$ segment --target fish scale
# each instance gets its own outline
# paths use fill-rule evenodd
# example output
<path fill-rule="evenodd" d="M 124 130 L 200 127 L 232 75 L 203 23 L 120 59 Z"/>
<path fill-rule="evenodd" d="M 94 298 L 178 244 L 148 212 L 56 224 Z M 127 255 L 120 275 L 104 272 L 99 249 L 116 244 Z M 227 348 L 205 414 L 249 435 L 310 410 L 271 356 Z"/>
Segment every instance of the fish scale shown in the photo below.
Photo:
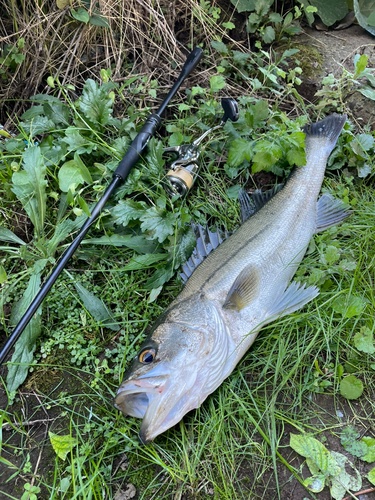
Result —
<path fill-rule="evenodd" d="M 159 319 L 126 373 L 117 393 L 115 404 L 125 415 L 144 416 L 139 436 L 142 442 L 147 443 L 176 423 L 189 411 L 200 406 L 208 395 L 213 392 L 232 371 L 238 362 L 254 341 L 261 327 L 267 323 L 299 309 L 318 295 L 318 289 L 290 282 L 314 233 L 340 222 L 350 214 L 342 203 L 326 194 L 317 201 L 324 175 L 327 160 L 346 121 L 346 117 L 334 114 L 317 123 L 306 128 L 306 166 L 296 168 L 282 189 L 276 189 L 264 196 L 257 192 L 253 204 L 246 194 L 242 193 L 242 225 L 218 246 L 220 236 L 206 231 L 208 244 L 200 227 L 197 248 L 184 269 L 189 277 L 184 288 Z M 252 213 L 254 203 L 259 210 Z"/>

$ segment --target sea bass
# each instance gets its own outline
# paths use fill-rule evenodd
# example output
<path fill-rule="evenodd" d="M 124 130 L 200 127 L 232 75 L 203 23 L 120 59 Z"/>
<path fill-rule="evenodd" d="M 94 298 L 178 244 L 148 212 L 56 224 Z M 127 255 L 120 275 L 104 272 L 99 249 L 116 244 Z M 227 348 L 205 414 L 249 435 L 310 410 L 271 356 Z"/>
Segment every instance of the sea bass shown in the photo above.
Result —
<path fill-rule="evenodd" d="M 350 214 L 343 203 L 324 193 L 317 202 L 324 175 L 327 160 L 346 121 L 346 116 L 334 114 L 306 128 L 306 166 L 296 168 L 283 188 L 264 195 L 258 192 L 253 201 L 243 193 L 241 206 L 243 223 L 235 232 L 220 244 L 218 233 L 201 233 L 196 250 L 184 269 L 186 275 L 191 274 L 182 291 L 160 317 L 124 376 L 124 380 L 118 390 L 114 405 L 125 414 L 143 419 L 139 436 L 141 441 L 146 444 L 175 424 L 189 411 L 199 407 L 210 394 L 228 377 L 244 354 L 252 344 L 262 326 L 275 319 L 298 310 L 319 294 L 317 287 L 306 287 L 295 282 L 289 284 L 314 234 L 342 221 Z M 252 214 L 254 203 L 257 210 Z"/>

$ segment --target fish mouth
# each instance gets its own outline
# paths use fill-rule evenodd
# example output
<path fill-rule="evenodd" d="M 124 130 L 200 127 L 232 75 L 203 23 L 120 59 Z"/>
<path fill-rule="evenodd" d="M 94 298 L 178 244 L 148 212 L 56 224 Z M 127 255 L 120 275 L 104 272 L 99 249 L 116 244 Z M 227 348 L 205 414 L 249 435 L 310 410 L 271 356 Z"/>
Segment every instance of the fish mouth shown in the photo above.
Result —
<path fill-rule="evenodd" d="M 145 415 L 150 405 L 163 391 L 170 376 L 165 376 L 161 376 L 142 378 L 127 381 L 121 384 L 119 388 L 115 399 L 114 404 L 117 409 L 121 410 L 124 415 L 132 416 L 138 418 L 143 418 Z"/>

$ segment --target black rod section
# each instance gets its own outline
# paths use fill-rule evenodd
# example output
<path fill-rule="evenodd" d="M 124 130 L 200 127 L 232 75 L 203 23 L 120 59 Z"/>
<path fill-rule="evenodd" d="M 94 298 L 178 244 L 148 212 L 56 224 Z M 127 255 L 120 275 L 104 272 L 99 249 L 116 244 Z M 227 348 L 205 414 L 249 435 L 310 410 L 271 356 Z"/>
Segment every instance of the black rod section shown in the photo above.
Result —
<path fill-rule="evenodd" d="M 132 142 L 113 175 L 113 179 L 96 205 L 93 210 L 90 217 L 86 220 L 81 229 L 72 243 L 66 250 L 60 258 L 47 279 L 42 285 L 32 302 L 6 342 L 0 352 L 0 365 L 4 362 L 9 352 L 24 330 L 36 312 L 69 260 L 76 250 L 92 225 L 99 216 L 101 211 L 116 188 L 125 181 L 131 169 L 140 157 L 149 140 L 160 126 L 162 114 L 184 80 L 196 67 L 203 54 L 202 48 L 196 47 L 189 55 L 175 83 L 163 101 L 155 114 L 151 114 L 147 119 L 141 130 Z"/>

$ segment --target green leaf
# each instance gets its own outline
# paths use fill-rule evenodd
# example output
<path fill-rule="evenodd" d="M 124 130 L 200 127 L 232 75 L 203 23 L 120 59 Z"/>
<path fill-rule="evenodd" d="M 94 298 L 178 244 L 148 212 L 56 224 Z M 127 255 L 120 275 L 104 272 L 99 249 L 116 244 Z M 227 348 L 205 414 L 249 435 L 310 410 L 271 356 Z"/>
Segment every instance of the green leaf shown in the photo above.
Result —
<path fill-rule="evenodd" d="M 303 481 L 303 485 L 312 492 L 317 493 L 321 492 L 324 488 L 325 484 L 325 477 L 322 473 L 317 475 L 309 478 L 307 478 Z"/>
<path fill-rule="evenodd" d="M 323 263 L 330 265 L 331 265 L 335 262 L 340 258 L 340 253 L 336 246 L 330 245 L 329 244 L 326 248 L 324 253 L 322 257 Z"/>
<path fill-rule="evenodd" d="M 172 266 L 172 262 L 169 262 L 166 266 L 159 269 L 150 277 L 147 281 L 144 288 L 148 290 L 157 289 L 172 278 L 174 271 Z"/>
<path fill-rule="evenodd" d="M 0 226 L 0 241 L 2 241 L 20 244 L 22 245 L 26 245 L 26 243 L 17 236 L 10 230 L 4 227 Z"/>
<path fill-rule="evenodd" d="M 70 190 L 74 193 L 76 189 L 80 184 L 84 183 L 84 178 L 79 167 L 79 166 L 75 160 L 71 160 L 64 163 L 59 170 L 58 175 L 59 182 L 59 186 L 60 190 L 66 193 Z"/>
<path fill-rule="evenodd" d="M 24 330 L 15 345 L 15 349 L 10 363 L 18 363 L 10 366 L 9 367 L 6 383 L 9 392 L 15 391 L 26 379 L 29 367 L 33 359 L 33 353 L 35 349 L 35 343 L 41 331 L 41 306 L 38 310 Z M 41 282 L 40 273 L 34 273 L 31 276 L 27 288 L 19 302 L 13 305 L 11 320 L 11 324 L 16 325 L 21 318 L 39 290 Z"/>
<path fill-rule="evenodd" d="M 247 140 L 239 138 L 232 141 L 228 154 L 228 164 L 233 167 L 236 167 L 243 163 L 244 159 L 250 161 L 253 154 L 251 143 Z"/>
<path fill-rule="evenodd" d="M 313 6 L 317 8 L 317 13 L 323 22 L 326 26 L 330 26 L 336 22 L 344 18 L 348 12 L 348 8 L 346 2 L 341 0 L 328 0 L 330 1 L 322 0 L 309 0 L 309 3 Z"/>
<path fill-rule="evenodd" d="M 135 270 L 148 268 L 153 266 L 154 264 L 167 259 L 167 253 L 163 253 L 161 254 L 149 254 L 133 256 L 123 269 L 125 271 Z"/>
<path fill-rule="evenodd" d="M 79 228 L 83 223 L 85 219 L 83 218 L 77 218 L 76 220 L 66 219 L 62 221 L 56 226 L 55 231 L 51 239 L 46 243 L 46 247 L 48 252 L 48 255 L 53 257 L 59 244 L 64 240 L 74 231 Z"/>
<path fill-rule="evenodd" d="M 25 122 L 21 122 L 22 127 L 25 133 L 32 138 L 36 136 L 44 134 L 51 131 L 55 128 L 55 123 L 51 120 L 44 116 L 36 116 L 36 117 Z"/>
<path fill-rule="evenodd" d="M 99 238 L 94 238 L 83 240 L 81 244 L 106 245 L 113 245 L 119 247 L 125 246 L 126 247 L 135 250 L 137 253 L 144 254 L 155 252 L 159 246 L 157 242 L 151 240 L 147 240 L 144 235 L 136 235 L 136 236 L 128 234 L 124 235 L 114 234 L 110 236 L 103 236 Z"/>
<path fill-rule="evenodd" d="M 211 41 L 211 45 L 213 48 L 221 53 L 226 54 L 228 54 L 228 51 L 227 47 L 223 42 L 219 41 Z"/>
<path fill-rule="evenodd" d="M 163 157 L 163 143 L 155 138 L 152 138 L 149 142 L 147 148 L 146 164 L 147 168 L 151 173 L 159 178 L 165 175 L 164 167 L 165 161 Z"/>
<path fill-rule="evenodd" d="M 89 171 L 81 159 L 78 153 L 76 151 L 74 155 L 74 160 L 81 173 L 83 179 L 87 184 L 91 184 L 93 181 L 91 175 Z"/>
<path fill-rule="evenodd" d="M 340 453 L 333 451 L 332 450 L 331 454 L 335 459 L 341 469 L 339 474 L 333 477 L 330 477 L 331 484 L 330 488 L 330 492 L 333 499 L 338 500 L 342 500 L 345 495 L 346 491 L 352 490 L 356 491 L 360 490 L 362 486 L 362 482 L 361 475 L 351 462 L 349 461 L 347 457 Z M 350 474 L 346 471 L 351 468 L 354 474 Z"/>
<path fill-rule="evenodd" d="M 168 247 L 168 251 L 170 256 L 169 258 L 173 263 L 173 268 L 177 269 L 189 259 L 197 243 L 196 238 L 192 229 L 190 226 L 185 226 L 180 228 L 177 233 L 177 238 L 172 238 L 172 244 Z"/>
<path fill-rule="evenodd" d="M 354 399 L 358 399 L 362 395 L 363 391 L 363 383 L 353 375 L 350 375 L 343 378 L 340 383 L 340 394 L 347 399 L 351 400 Z"/>
<path fill-rule="evenodd" d="M 349 318 L 360 315 L 364 309 L 366 305 L 366 300 L 360 297 L 341 295 L 335 299 L 332 304 L 332 309 L 336 312 L 341 314 L 343 318 Z"/>
<path fill-rule="evenodd" d="M 210 78 L 210 87 L 212 92 L 217 92 L 224 88 L 226 85 L 225 78 L 221 75 L 215 75 Z"/>
<path fill-rule="evenodd" d="M 85 83 L 81 97 L 79 100 L 79 108 L 82 113 L 93 122 L 102 125 L 107 124 L 112 113 L 112 109 L 113 103 L 112 99 L 108 96 L 108 92 L 116 86 L 113 82 L 108 82 L 99 87 L 98 83 L 91 79 L 87 79 Z"/>
<path fill-rule="evenodd" d="M 249 53 L 240 52 L 240 51 L 233 50 L 232 53 L 233 60 L 236 64 L 237 65 L 244 65 L 251 56 Z"/>
<path fill-rule="evenodd" d="M 375 140 L 373 136 L 368 134 L 358 134 L 355 138 L 350 144 L 352 148 L 355 153 L 366 158 L 366 155 L 363 155 L 363 152 L 366 152 L 373 148 Z"/>
<path fill-rule="evenodd" d="M 80 134 L 79 130 L 75 127 L 68 127 L 65 131 L 66 136 L 61 140 L 68 145 L 70 150 L 75 151 L 76 150 L 78 154 L 82 154 L 86 153 L 90 154 L 92 151 L 97 149 L 97 144 L 91 142 L 91 140 L 84 137 Z"/>
<path fill-rule="evenodd" d="M 367 327 L 362 327 L 359 332 L 356 333 L 353 339 L 354 344 L 357 349 L 365 353 L 371 354 L 375 353 L 374 336 L 372 331 Z"/>
<path fill-rule="evenodd" d="M 142 221 L 141 228 L 144 231 L 150 231 L 150 235 L 148 239 L 157 239 L 161 243 L 170 235 L 174 233 L 175 228 L 176 214 L 167 211 L 160 206 L 160 198 L 159 201 L 159 206 L 155 206 L 148 209 L 138 218 Z"/>
<path fill-rule="evenodd" d="M 256 6 L 258 0 L 231 0 L 231 2 L 239 13 L 244 12 L 250 12 L 255 10 Z"/>
<path fill-rule="evenodd" d="M 375 101 L 375 89 L 369 86 L 366 86 L 358 90 L 359 92 L 366 97 L 370 99 Z"/>
<path fill-rule="evenodd" d="M 290 165 L 303 166 L 306 164 L 306 159 L 305 150 L 303 149 L 290 149 L 287 153 L 287 158 L 288 162 Z"/>
<path fill-rule="evenodd" d="M 332 475 L 334 476 L 340 473 L 340 468 L 336 461 L 324 445 L 314 438 L 307 435 L 298 435 L 290 434 L 290 444 L 291 448 L 304 457 L 311 459 L 322 472 L 326 475 Z"/>
<path fill-rule="evenodd" d="M 86 24 L 89 22 L 90 17 L 86 9 L 85 9 L 81 7 L 77 9 L 77 12 L 75 9 L 71 9 L 71 15 L 77 20 Z"/>
<path fill-rule="evenodd" d="M 375 485 L 375 467 L 368 473 L 367 477 L 370 482 L 374 485 Z"/>
<path fill-rule="evenodd" d="M 245 114 L 245 119 L 247 124 L 252 128 L 257 128 L 264 124 L 263 123 L 268 117 L 269 111 L 267 101 L 259 100 L 256 104 L 249 106 L 248 110 Z"/>
<path fill-rule="evenodd" d="M 275 31 L 271 26 L 267 26 L 264 31 L 262 38 L 265 43 L 268 44 L 272 43 L 275 39 Z"/>
<path fill-rule="evenodd" d="M 143 202 L 137 202 L 130 199 L 122 200 L 112 209 L 112 214 L 115 219 L 115 224 L 121 224 L 127 226 L 130 220 L 139 219 L 145 214 L 146 210 L 146 204 Z"/>
<path fill-rule="evenodd" d="M 241 186 L 238 184 L 236 184 L 227 189 L 226 190 L 226 195 L 231 199 L 237 200 L 238 198 L 239 193 L 241 189 Z"/>
<path fill-rule="evenodd" d="M 7 281 L 7 274 L 3 266 L 1 264 L 0 266 L 0 285 Z"/>
<path fill-rule="evenodd" d="M 62 123 L 66 126 L 69 126 L 69 116 L 70 112 L 69 107 L 62 103 L 58 104 L 54 103 L 46 102 L 43 105 L 43 111 L 49 120 L 56 124 Z"/>
<path fill-rule="evenodd" d="M 366 453 L 367 449 L 366 444 L 362 442 L 357 440 L 360 436 L 360 434 L 354 426 L 347 426 L 343 431 L 340 437 L 341 443 L 345 449 L 354 456 L 358 457 L 362 457 Z"/>
<path fill-rule="evenodd" d="M 78 194 L 77 199 L 78 203 L 80 207 L 87 216 L 87 217 L 91 217 L 91 214 L 87 204 L 83 198 L 79 195 Z"/>
<path fill-rule="evenodd" d="M 90 24 L 101 27 L 108 28 L 110 27 L 109 23 L 107 18 L 103 17 L 102 15 L 94 14 L 90 16 L 89 21 Z"/>
<path fill-rule="evenodd" d="M 34 146 L 26 149 L 23 155 L 23 171 L 15 172 L 12 177 L 13 186 L 12 190 L 20 201 L 31 220 L 39 237 L 43 234 L 46 209 L 46 191 L 47 181 L 45 180 L 46 170 L 40 147 Z"/>
<path fill-rule="evenodd" d="M 75 283 L 75 287 L 85 307 L 92 317 L 99 323 L 103 325 L 112 330 L 116 331 L 120 329 L 120 325 L 115 321 L 111 313 L 106 306 L 103 301 L 87 290 L 80 282 Z"/>
<path fill-rule="evenodd" d="M 78 440 L 70 435 L 58 435 L 53 433 L 50 431 L 48 432 L 51 444 L 57 456 L 63 460 L 65 460 L 67 456 L 78 443 Z"/>
<path fill-rule="evenodd" d="M 367 462 L 371 463 L 375 461 L 375 439 L 370 437 L 364 436 L 361 440 L 361 442 L 365 444 L 367 448 L 366 453 L 366 454 L 361 457 L 361 459 Z"/>
<path fill-rule="evenodd" d="M 363 1 L 353 0 L 354 11 L 357 20 L 360 25 L 370 33 L 375 36 L 375 28 L 369 24 L 368 24 L 367 20 L 367 16 L 370 16 L 375 10 L 375 6 L 373 0 L 369 0 Z"/>

